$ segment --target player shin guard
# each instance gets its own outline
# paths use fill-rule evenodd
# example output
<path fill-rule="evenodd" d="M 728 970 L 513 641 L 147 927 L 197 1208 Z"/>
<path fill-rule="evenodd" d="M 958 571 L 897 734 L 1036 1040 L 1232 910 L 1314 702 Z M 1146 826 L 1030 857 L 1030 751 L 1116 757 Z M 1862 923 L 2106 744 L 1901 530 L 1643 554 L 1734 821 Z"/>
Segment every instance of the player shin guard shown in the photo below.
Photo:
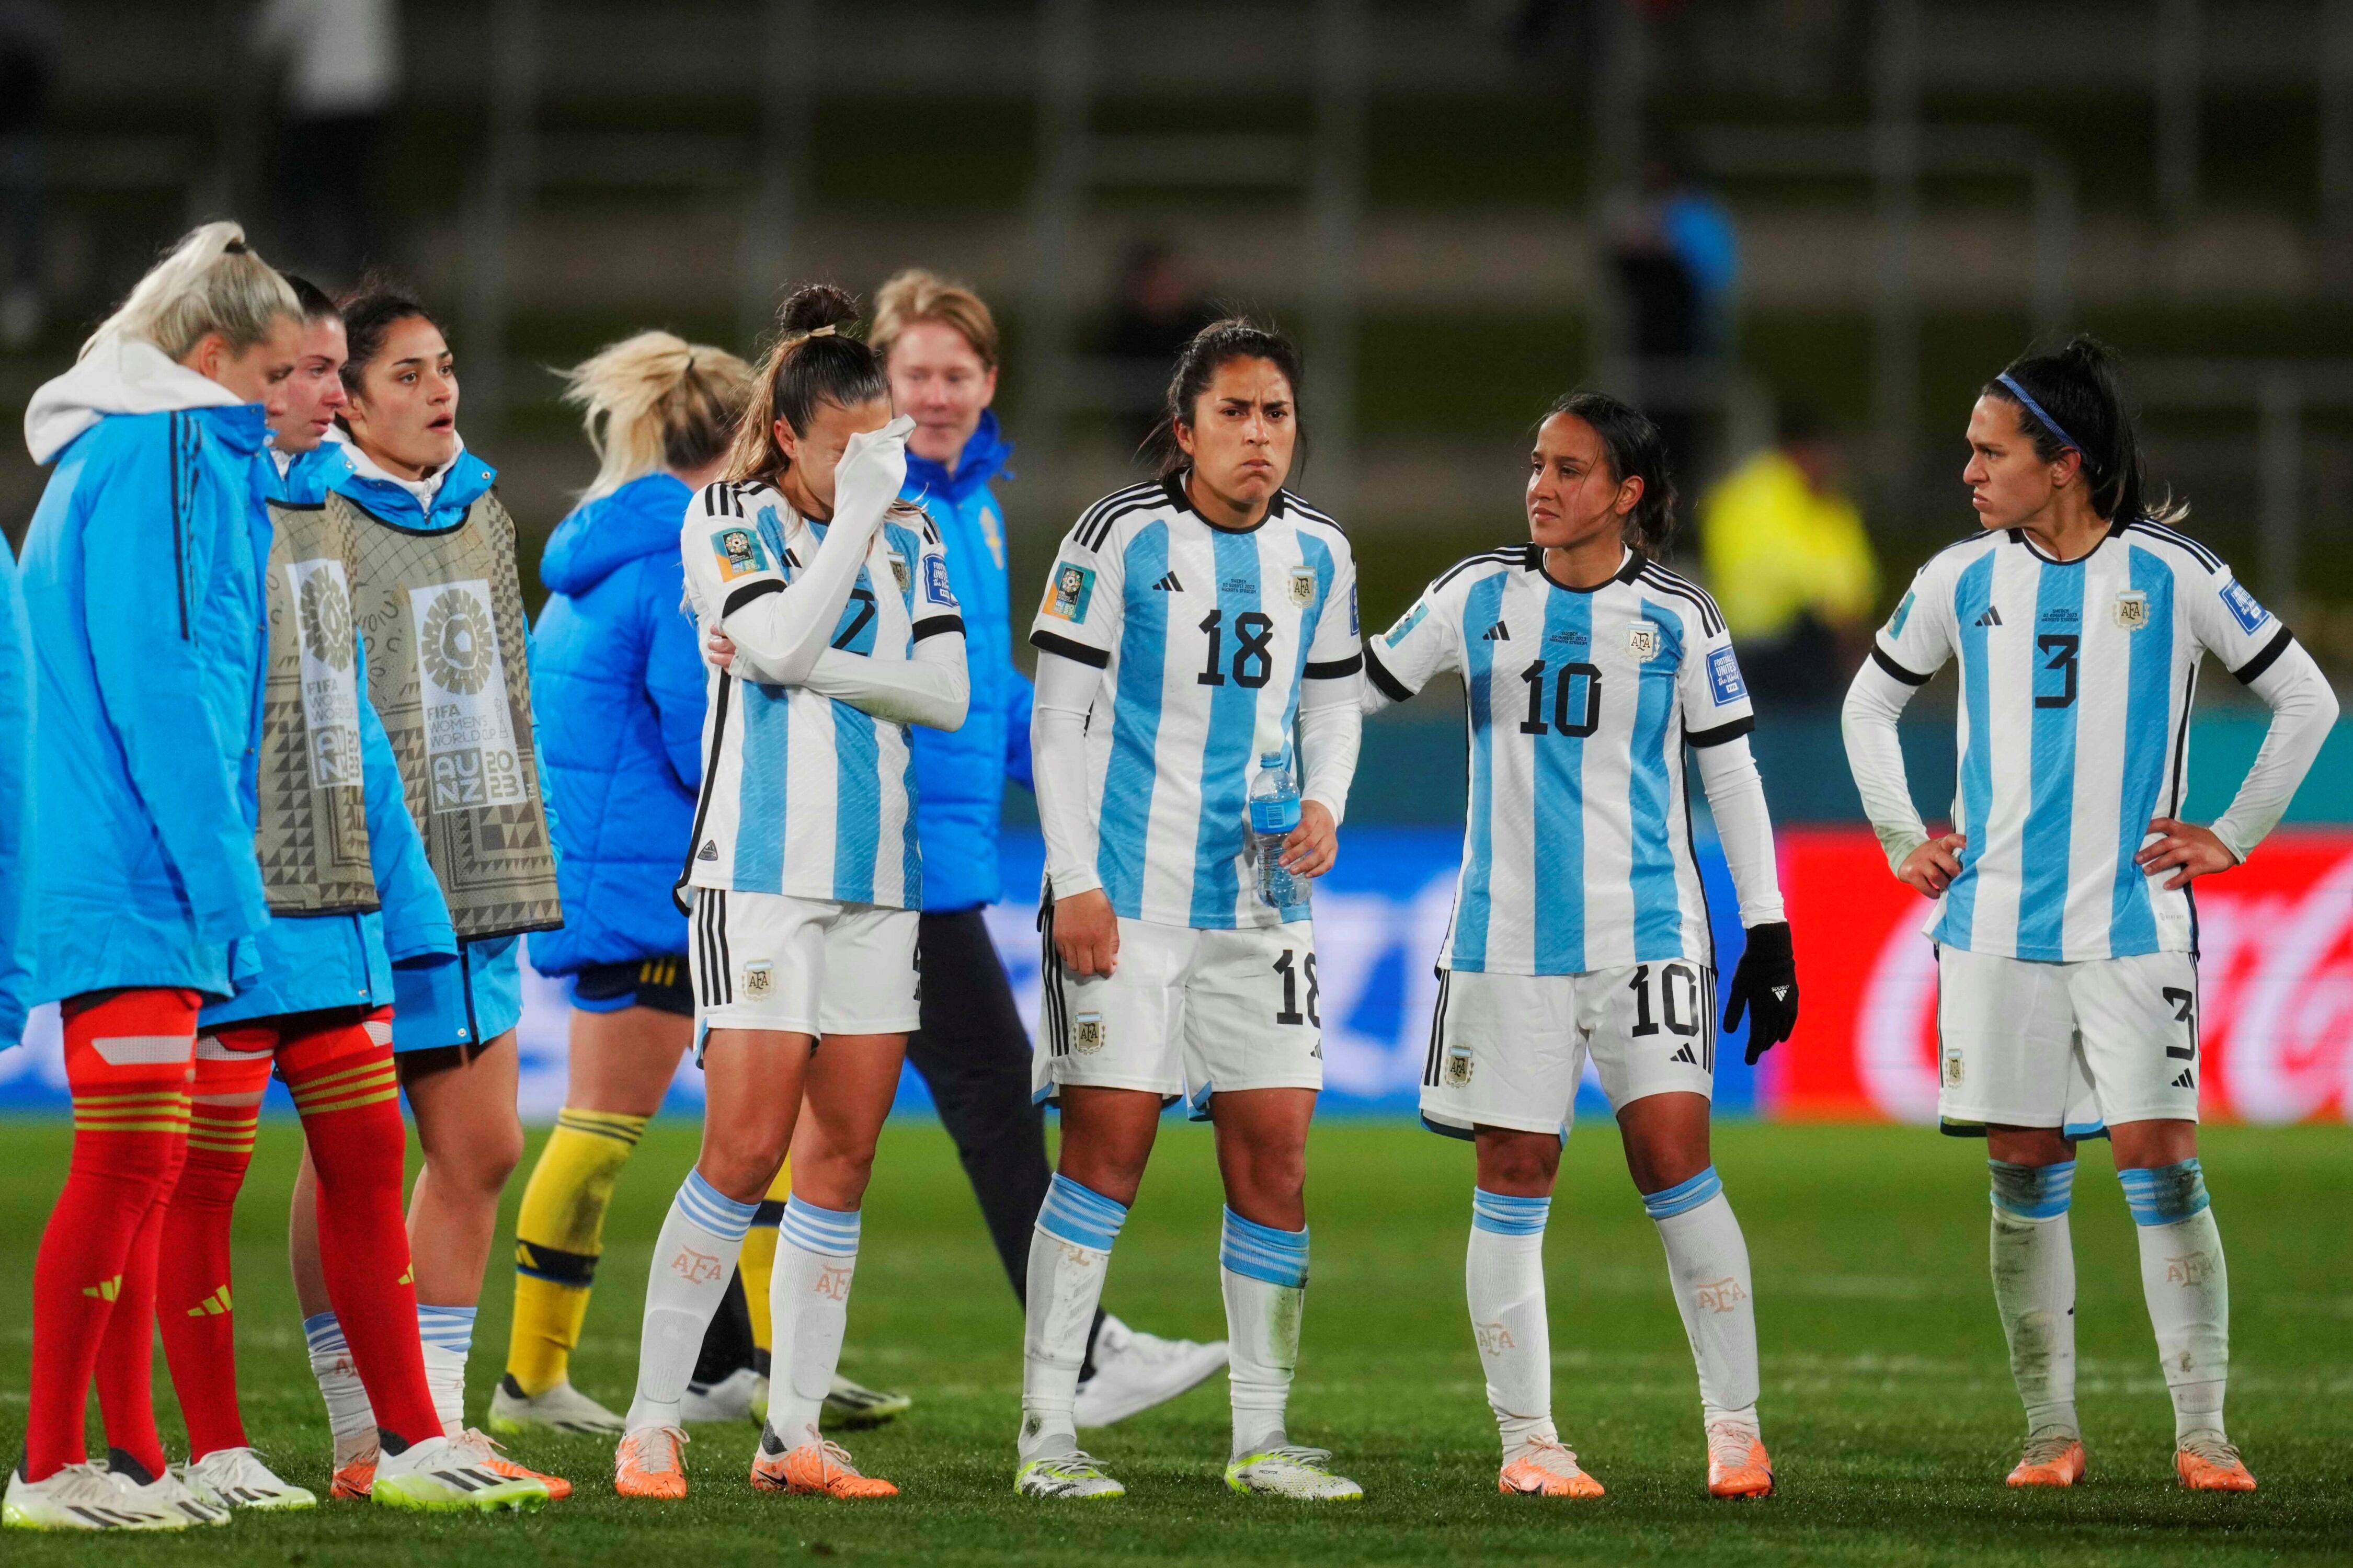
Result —
<path fill-rule="evenodd" d="M 339 1463 L 346 1459 L 346 1426 L 334 1418 L 338 1404 L 357 1411 L 357 1453 L 375 1441 L 377 1426 L 407 1444 L 427 1439 L 444 1431 L 425 1368 L 402 1197 L 406 1133 L 399 1106 L 388 1013 L 380 1012 L 297 1035 L 282 1041 L 276 1060 L 300 1113 L 317 1180 L 320 1260 L 332 1311 L 321 1315 L 336 1336 L 321 1381 L 335 1429 Z M 353 1381 L 358 1389 L 328 1391 L 329 1374 Z M 314 1343 L 314 1373 L 322 1363 Z"/>
<path fill-rule="evenodd" d="M 1229 1326 L 1233 1458 L 1285 1445 L 1287 1401 L 1297 1362 L 1308 1267 L 1309 1231 L 1282 1231 L 1248 1220 L 1228 1206 L 1224 1211 L 1220 1250 L 1221 1283 Z"/>
<path fill-rule="evenodd" d="M 506 1370 L 526 1396 L 534 1396 L 567 1379 L 569 1356 L 579 1341 L 602 1245 L 602 1228 L 616 1184 L 649 1119 L 644 1116 L 571 1109 L 564 1108 L 527 1183 L 517 1220 L 515 1299 Z"/>
<path fill-rule="evenodd" d="M 1128 1213 L 1126 1206 L 1057 1173 L 1038 1216 L 1028 1264 L 1025 1317 L 1025 1356 L 1019 1453 L 1022 1461 L 1070 1453 L 1077 1449 L 1074 1407 L 1077 1384 L 1104 1282 L 1109 1257 Z"/>
<path fill-rule="evenodd" d="M 788 1158 L 756 1209 L 739 1254 L 738 1271 L 742 1276 L 754 1349 L 754 1370 L 763 1376 L 770 1375 L 773 1355 L 774 1331 L 770 1301 L 773 1272 L 778 1249 L 778 1230 L 790 1193 L 790 1163 Z"/>
<path fill-rule="evenodd" d="M 351 1349 L 335 1314 L 331 1310 L 304 1319 L 303 1326 L 311 1366 L 327 1410 L 332 1442 L 332 1465 L 336 1470 L 377 1448 L 379 1434 L 368 1393 L 360 1378 Z"/>
<path fill-rule="evenodd" d="M 2223 1253 L 2198 1158 L 2155 1169 L 2128 1169 L 2118 1172 L 2137 1230 L 2144 1289 L 2175 1414 L 2178 1438 L 2200 1432 L 2225 1435 L 2223 1414 L 2229 1360 L 2228 1282 Z"/>
<path fill-rule="evenodd" d="M 226 1028 L 200 1037 L 196 1047 L 188 1152 L 164 1217 L 158 1268 L 157 1317 L 174 1387 L 186 1423 L 192 1460 L 219 1450 L 248 1446 L 237 1401 L 230 1246 L 233 1210 L 254 1148 L 259 1111 L 278 1039 L 276 1027 Z"/>
<path fill-rule="evenodd" d="M 23 1475 L 35 1483 L 85 1458 L 83 1412 L 102 1343 L 119 1312 L 126 1340 L 152 1341 L 153 1296 L 138 1297 L 129 1268 L 134 1243 L 174 1180 L 188 1131 L 190 1075 L 198 1000 L 193 992 L 143 989 L 68 1002 L 64 1010 L 65 1065 L 74 1109 L 74 1136 L 67 1180 L 43 1233 L 33 1274 L 33 1348 Z"/>
<path fill-rule="evenodd" d="M 1995 1294 L 2009 1347 L 2013 1377 L 2025 1408 L 2029 1434 L 2080 1434 L 2074 1399 L 2076 1362 L 2074 1333 L 2075 1280 L 2069 1215 L 2075 1162 L 2035 1167 L 1990 1159 L 1991 1201 L 1990 1263 Z"/>
<path fill-rule="evenodd" d="M 1749 1261 L 1742 1233 L 1713 1165 L 1694 1177 L 1667 1190 L 1643 1195 L 1644 1207 L 1657 1226 L 1667 1255 L 1678 1306 L 1696 1363 L 1705 1426 L 1725 1422 L 1755 1431 L 1759 1378 Z"/>
<path fill-rule="evenodd" d="M 691 1172 L 673 1200 L 657 1240 L 645 1300 L 637 1391 L 626 1421 L 629 1430 L 680 1425 L 680 1408 L 709 1322 L 725 1292 L 756 1205 L 732 1200 L 713 1187 L 697 1172 Z"/>
<path fill-rule="evenodd" d="M 1557 1437 L 1552 1418 L 1548 1328 L 1542 1253 L 1550 1198 L 1505 1195 L 1474 1188 L 1473 1215 L 1466 1259 L 1466 1293 L 1474 1335 L 1485 1376 L 1487 1397 L 1499 1426 L 1504 1463 L 1510 1463 L 1530 1442 Z"/>
<path fill-rule="evenodd" d="M 768 1426 L 788 1449 L 819 1442 L 819 1414 L 836 1372 L 846 1329 L 847 1305 L 860 1247 L 861 1222 L 859 1211 L 832 1211 L 794 1196 L 787 1201 L 779 1226 L 771 1282 L 770 1313 L 775 1338 Z"/>
<path fill-rule="evenodd" d="M 426 1379 L 442 1436 L 458 1436 L 465 1431 L 464 1406 L 466 1373 L 478 1307 L 426 1304 L 420 1301 L 417 1308 L 417 1319 Z"/>

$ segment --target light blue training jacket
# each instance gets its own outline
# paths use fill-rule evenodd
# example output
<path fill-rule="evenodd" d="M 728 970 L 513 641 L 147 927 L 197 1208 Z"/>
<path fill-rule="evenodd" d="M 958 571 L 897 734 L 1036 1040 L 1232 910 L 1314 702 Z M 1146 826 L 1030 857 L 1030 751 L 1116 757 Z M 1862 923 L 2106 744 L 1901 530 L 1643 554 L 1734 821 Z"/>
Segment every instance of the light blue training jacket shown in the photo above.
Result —
<path fill-rule="evenodd" d="M 33 839 L 31 783 L 34 683 L 30 645 L 14 553 L 0 544 L 0 1050 L 21 1040 L 33 985 L 30 961 L 29 880 L 26 860 Z"/>

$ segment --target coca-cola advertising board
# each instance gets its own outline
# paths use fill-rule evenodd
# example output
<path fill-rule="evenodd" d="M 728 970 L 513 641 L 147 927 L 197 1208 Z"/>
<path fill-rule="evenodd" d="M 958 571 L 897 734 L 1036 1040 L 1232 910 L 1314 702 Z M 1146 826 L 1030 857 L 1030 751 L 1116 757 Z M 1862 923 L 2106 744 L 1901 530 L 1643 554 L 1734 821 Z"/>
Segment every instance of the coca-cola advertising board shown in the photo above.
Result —
<path fill-rule="evenodd" d="M 2245 865 L 2197 883 L 2202 1116 L 2264 1122 L 2353 1120 L 2353 831 L 2284 829 L 2266 840 Z M 1781 836 L 1781 874 L 1799 955 L 1804 1003 L 1798 1036 L 1769 1057 L 1759 1101 L 1769 1113 L 1790 1119 L 1882 1119 L 1933 1123 L 1936 1099 L 1935 949 L 1922 932 L 1932 904 L 1892 878 L 1878 843 L 1869 831 L 1844 827 L 1785 831 Z"/>

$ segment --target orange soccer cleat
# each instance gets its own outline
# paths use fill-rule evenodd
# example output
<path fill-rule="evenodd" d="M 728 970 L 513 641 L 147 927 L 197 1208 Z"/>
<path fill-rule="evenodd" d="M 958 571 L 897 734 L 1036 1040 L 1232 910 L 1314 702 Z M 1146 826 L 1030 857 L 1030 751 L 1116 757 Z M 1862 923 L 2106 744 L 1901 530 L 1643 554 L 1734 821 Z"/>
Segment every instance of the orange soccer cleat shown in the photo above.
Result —
<path fill-rule="evenodd" d="M 2057 1431 L 2029 1436 L 2019 1461 L 2006 1479 L 2011 1488 L 2068 1488 L 2081 1480 L 2087 1471 L 2086 1454 L 2078 1435 Z"/>
<path fill-rule="evenodd" d="M 682 1428 L 672 1425 L 642 1428 L 624 1434 L 616 1450 L 615 1492 L 622 1497 L 680 1500 L 687 1495 L 687 1481 L 682 1460 L 682 1448 L 691 1439 Z"/>
<path fill-rule="evenodd" d="M 2218 1432 L 2195 1432 L 2179 1441 L 2174 1464 L 2180 1482 L 2187 1489 L 2209 1491 L 2253 1491 L 2258 1484 L 2244 1465 L 2237 1449 Z"/>
<path fill-rule="evenodd" d="M 333 1472 L 330 1494 L 331 1500 L 367 1500 L 371 1495 L 380 1451 L 372 1447 L 364 1453 L 336 1468 Z"/>
<path fill-rule="evenodd" d="M 1709 1452 L 1708 1491 L 1712 1497 L 1725 1499 L 1761 1499 L 1771 1495 L 1775 1489 L 1775 1476 L 1769 1458 L 1757 1431 L 1728 1422 L 1719 1422 L 1707 1428 Z"/>
<path fill-rule="evenodd" d="M 1581 1469 L 1575 1453 L 1556 1439 L 1536 1439 L 1501 1469 L 1498 1488 L 1502 1493 L 1554 1497 L 1597 1498 L 1606 1494 L 1601 1483 Z"/>
<path fill-rule="evenodd" d="M 844 1448 L 830 1440 L 799 1446 L 781 1452 L 781 1441 L 771 1429 L 765 1428 L 751 1467 L 750 1480 L 756 1489 L 797 1494 L 823 1495 L 845 1500 L 898 1496 L 898 1489 L 886 1479 L 860 1475 Z"/>

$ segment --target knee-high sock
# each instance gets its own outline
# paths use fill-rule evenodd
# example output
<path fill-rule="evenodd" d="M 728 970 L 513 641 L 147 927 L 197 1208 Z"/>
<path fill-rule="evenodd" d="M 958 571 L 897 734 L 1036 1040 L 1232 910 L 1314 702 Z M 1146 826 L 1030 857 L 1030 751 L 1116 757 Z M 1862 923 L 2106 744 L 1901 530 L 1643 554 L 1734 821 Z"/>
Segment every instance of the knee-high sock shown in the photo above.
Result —
<path fill-rule="evenodd" d="M 2137 1229 L 2145 1293 L 2175 1415 L 2178 1438 L 2197 1432 L 2225 1433 L 2223 1412 L 2229 1363 L 2229 1301 L 2224 1256 L 2198 1158 L 2167 1167 L 2119 1172 Z"/>
<path fill-rule="evenodd" d="M 778 1247 L 778 1229 L 790 1193 L 790 1163 L 788 1158 L 756 1210 L 740 1252 L 738 1268 L 742 1276 L 754 1349 L 754 1368 L 765 1376 L 770 1373 L 774 1339 L 770 1300 L 772 1292 L 771 1279 Z"/>
<path fill-rule="evenodd" d="M 2074 1401 L 2076 1360 L 2074 1333 L 2075 1280 L 2069 1214 L 2075 1167 L 2073 1160 L 2040 1167 L 1989 1160 L 1991 1188 L 1990 1263 L 1995 1293 L 2008 1344 L 2013 1377 L 2025 1407 L 2029 1434 L 2080 1432 Z"/>
<path fill-rule="evenodd" d="M 859 1211 L 833 1211 L 794 1197 L 787 1202 L 780 1225 L 770 1289 L 776 1373 L 772 1378 L 767 1426 L 786 1449 L 819 1442 L 819 1413 L 836 1371 L 846 1328 L 847 1305 L 860 1247 L 861 1222 Z"/>
<path fill-rule="evenodd" d="M 1025 1316 L 1025 1352 L 1019 1456 L 1024 1461 L 1070 1453 L 1077 1448 L 1074 1412 L 1076 1387 L 1103 1286 L 1109 1258 L 1129 1208 L 1060 1173 L 1053 1176 L 1037 1220 L 1028 1263 Z"/>
<path fill-rule="evenodd" d="M 369 1394 L 358 1374 L 357 1364 L 335 1312 L 331 1310 L 305 1318 L 303 1325 L 310 1364 L 328 1413 L 332 1446 L 332 1466 L 338 1469 L 375 1451 L 379 1445 L 378 1430 Z M 438 1435 L 439 1420 L 435 1415 L 427 1425 L 427 1436 Z M 420 1352 L 417 1376 L 421 1386 L 424 1379 Z M 427 1412 L 432 1411 L 429 1389 L 424 1393 Z M 415 1320 L 412 1312 L 410 1321 L 413 1336 Z"/>
<path fill-rule="evenodd" d="M 164 1462 L 153 1400 L 153 1359 L 155 1332 L 154 1303 L 160 1269 L 161 1242 L 171 1195 L 185 1163 L 185 1145 L 184 1141 L 168 1165 L 125 1258 L 117 1308 L 101 1336 L 94 1379 L 111 1461 L 118 1469 L 127 1461 L 151 1478 L 160 1473 Z"/>
<path fill-rule="evenodd" d="M 1224 1211 L 1220 1254 L 1222 1290 L 1229 1325 L 1233 1458 L 1285 1445 L 1287 1399 L 1297 1363 L 1309 1257 L 1309 1231 L 1282 1231 L 1248 1220 L 1228 1206 Z"/>
<path fill-rule="evenodd" d="M 252 1154 L 260 1107 L 279 1036 L 275 1026 L 226 1028 L 200 1037 L 196 1048 L 188 1152 L 164 1216 L 158 1268 L 157 1317 L 174 1387 L 186 1422 L 191 1458 L 248 1445 L 237 1400 L 230 1241 L 235 1204 Z"/>
<path fill-rule="evenodd" d="M 756 1205 L 730 1199 L 692 1171 L 673 1199 L 656 1244 L 645 1301 L 637 1392 L 627 1418 L 629 1430 L 680 1424 L 679 1411 L 707 1325 L 725 1291 Z"/>
<path fill-rule="evenodd" d="M 465 1430 L 466 1375 L 472 1335 L 479 1311 L 478 1307 L 420 1303 L 417 1306 L 417 1320 L 424 1370 L 441 1435 L 455 1437 Z"/>
<path fill-rule="evenodd" d="M 644 1131 L 649 1117 L 564 1108 L 527 1183 L 517 1219 L 515 1295 L 506 1372 L 526 1396 L 538 1394 L 567 1379 L 569 1356 L 578 1343 L 602 1247 L 602 1228 L 617 1180 Z"/>
<path fill-rule="evenodd" d="M 388 1011 L 297 1034 L 281 1041 L 277 1062 L 300 1113 L 317 1180 L 321 1265 L 332 1310 L 322 1315 L 334 1337 L 326 1362 L 359 1383 L 360 1392 L 339 1396 L 347 1410 L 356 1405 L 358 1453 L 375 1441 L 377 1426 L 406 1444 L 435 1436 L 443 1426 L 427 1377 L 402 1197 L 406 1132 L 401 1115 Z M 345 1426 L 334 1419 L 339 1394 L 327 1395 L 339 1454 L 345 1447 Z M 322 1359 L 313 1344 L 314 1372 Z"/>
<path fill-rule="evenodd" d="M 1474 1188 L 1473 1216 L 1466 1259 L 1466 1295 L 1491 1407 L 1497 1421 L 1506 1464 L 1534 1441 L 1557 1437 L 1552 1418 L 1548 1327 L 1542 1253 L 1550 1198 L 1505 1195 Z"/>
<path fill-rule="evenodd" d="M 1667 1256 L 1678 1306 L 1696 1363 L 1705 1425 L 1729 1422 L 1754 1431 L 1758 1425 L 1755 1407 L 1759 1385 L 1751 1275 L 1745 1240 L 1713 1165 L 1683 1184 L 1643 1197 L 1646 1210 L 1657 1225 Z"/>
<path fill-rule="evenodd" d="M 23 1473 L 35 1482 L 85 1458 L 83 1412 L 104 1339 L 119 1313 L 126 1336 L 152 1338 L 153 1300 L 125 1289 L 134 1241 L 174 1179 L 187 1133 L 191 1067 L 198 999 L 193 992 L 146 990 L 118 993 L 92 1005 L 69 1000 L 64 1010 L 66 1070 L 74 1105 L 74 1142 L 67 1180 L 44 1231 L 35 1266 L 32 1367 Z"/>

